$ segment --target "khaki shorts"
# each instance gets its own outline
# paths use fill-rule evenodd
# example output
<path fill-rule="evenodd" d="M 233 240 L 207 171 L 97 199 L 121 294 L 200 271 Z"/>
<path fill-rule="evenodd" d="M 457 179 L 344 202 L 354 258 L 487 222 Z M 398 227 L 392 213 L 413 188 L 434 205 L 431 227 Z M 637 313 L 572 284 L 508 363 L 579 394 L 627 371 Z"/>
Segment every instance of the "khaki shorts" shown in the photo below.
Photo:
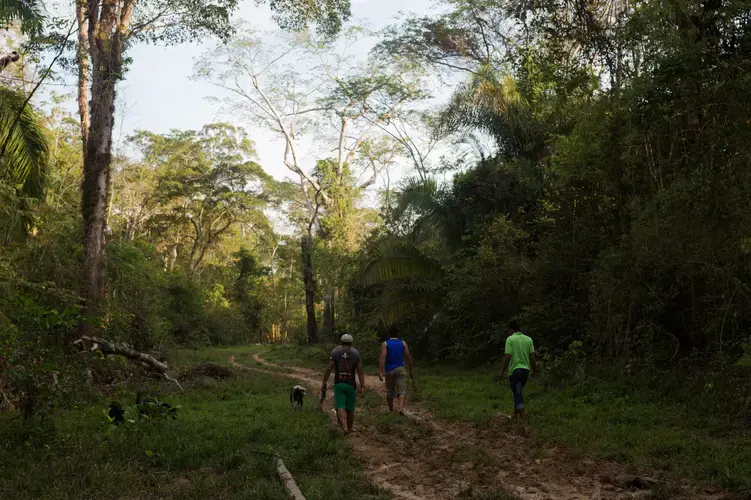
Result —
<path fill-rule="evenodd" d="M 390 400 L 402 394 L 406 395 L 406 386 L 407 388 L 406 376 L 404 367 L 399 367 L 385 374 L 386 387 L 387 391 L 387 396 Z"/>

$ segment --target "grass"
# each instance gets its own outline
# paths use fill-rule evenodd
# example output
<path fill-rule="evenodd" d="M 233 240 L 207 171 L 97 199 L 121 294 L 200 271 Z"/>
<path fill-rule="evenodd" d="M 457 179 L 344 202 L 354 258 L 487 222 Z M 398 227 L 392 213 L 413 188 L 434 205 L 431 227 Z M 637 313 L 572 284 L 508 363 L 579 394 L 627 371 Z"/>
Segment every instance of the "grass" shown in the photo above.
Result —
<path fill-rule="evenodd" d="M 298 413 L 291 410 L 287 396 L 289 381 L 255 372 L 222 383 L 200 378 L 183 394 L 163 394 L 165 400 L 181 406 L 178 420 L 156 419 L 116 426 L 109 424 L 103 412 L 107 402 L 58 412 L 47 419 L 25 423 L 9 414 L 0 415 L 0 498 L 57 500 L 62 499 L 116 498 L 229 499 L 283 500 L 287 498 L 281 486 L 270 458 L 251 451 L 279 452 L 308 500 L 348 497 L 355 490 L 362 499 L 386 499 L 387 495 L 368 483 L 359 462 L 353 458 L 348 443 L 330 424 L 327 416 L 310 408 Z M 208 349 L 202 351 L 181 353 L 176 364 L 184 367 L 193 362 L 221 362 L 238 350 Z"/>
<path fill-rule="evenodd" d="M 264 344 L 265 345 L 254 346 L 254 351 L 258 353 L 262 358 L 273 363 L 282 365 L 289 364 L 323 371 L 327 365 L 330 353 L 334 346 L 327 344 L 320 344 L 316 346 L 310 347 L 293 344 L 276 345 Z"/>
<path fill-rule="evenodd" d="M 695 404 L 697 396 L 675 395 L 667 382 L 657 389 L 639 385 L 638 380 L 597 378 L 581 379 L 566 384 L 551 385 L 533 375 L 525 391 L 527 406 L 534 432 L 533 453 L 552 446 L 564 446 L 574 455 L 594 455 L 623 463 L 640 465 L 663 470 L 735 490 L 751 491 L 751 434 L 738 432 L 732 425 L 733 416 L 721 411 L 706 411 L 706 407 Z M 418 364 L 415 373 L 422 402 L 436 417 L 448 420 L 469 421 L 480 427 L 488 426 L 493 415 L 513 412 L 512 398 L 506 382 L 496 377 L 496 368 L 485 371 L 463 370 L 453 367 L 425 367 Z M 279 362 L 309 366 L 318 355 L 316 350 L 298 346 L 265 346 L 262 354 L 264 358 Z M 477 460 L 482 462 L 483 457 L 478 454 Z"/>
<path fill-rule="evenodd" d="M 181 349 L 174 351 L 170 357 L 170 367 L 181 371 L 200 363 L 213 363 L 225 366 L 230 366 L 229 357 L 234 355 L 237 362 L 245 364 L 253 364 L 252 355 L 259 351 L 256 345 L 248 345 L 246 346 L 218 347 L 211 347 L 199 349 Z"/>
<path fill-rule="evenodd" d="M 592 379 L 580 381 L 563 387 L 547 385 L 533 378 L 525 389 L 525 400 L 535 434 L 535 446 L 564 445 L 575 454 L 584 455 L 595 454 L 606 459 L 656 468 L 707 481 L 732 489 L 751 490 L 751 435 L 740 433 L 732 428 L 729 415 L 703 413 L 687 404 L 662 398 L 648 391 L 642 392 L 603 380 Z M 427 369 L 420 379 L 422 401 L 435 415 L 445 419 L 468 421 L 480 426 L 487 426 L 491 416 L 500 412 L 513 413 L 512 397 L 505 382 L 494 378 L 490 373 L 464 372 L 448 368 Z"/>

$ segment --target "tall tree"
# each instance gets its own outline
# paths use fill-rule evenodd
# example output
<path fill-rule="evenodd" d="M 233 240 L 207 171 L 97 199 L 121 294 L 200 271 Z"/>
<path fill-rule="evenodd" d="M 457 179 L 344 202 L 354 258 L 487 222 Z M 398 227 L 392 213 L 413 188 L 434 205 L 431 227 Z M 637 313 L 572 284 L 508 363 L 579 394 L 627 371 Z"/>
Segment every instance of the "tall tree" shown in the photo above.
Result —
<path fill-rule="evenodd" d="M 79 70 L 79 108 L 84 155 L 84 175 L 82 200 L 82 209 L 84 236 L 84 290 L 88 316 L 96 316 L 104 294 L 104 257 L 106 217 L 110 194 L 112 134 L 114 123 L 116 84 L 123 76 L 126 48 L 137 41 L 177 43 L 208 34 L 226 38 L 231 32 L 229 21 L 230 15 L 237 5 L 237 0 L 177 0 L 165 3 L 159 0 L 76 0 L 76 6 L 79 35 L 77 55 Z M 349 3 L 343 0 L 312 0 L 314 1 L 270 2 L 272 9 L 282 25 L 297 28 L 314 20 L 324 32 L 337 32 L 342 19 L 349 16 Z"/>
<path fill-rule="evenodd" d="M 383 145 L 390 145 L 394 151 L 402 146 L 384 130 L 394 119 L 407 113 L 410 105 L 426 96 L 420 74 L 394 65 L 387 65 L 374 58 L 359 62 L 351 56 L 352 47 L 369 35 L 359 27 L 350 27 L 335 41 L 300 36 L 277 47 L 265 46 L 254 32 L 243 32 L 229 43 L 209 52 L 198 66 L 197 76 L 211 82 L 229 94 L 222 102 L 234 112 L 241 111 L 254 123 L 268 128 L 284 142 L 283 164 L 298 178 L 307 204 L 308 218 L 302 229 L 303 274 L 309 311 L 311 339 L 318 335 L 313 335 L 315 285 L 312 258 L 306 254 L 312 250 L 314 234 L 320 227 L 318 210 L 324 213 L 338 203 L 331 188 L 343 193 L 342 187 L 353 181 L 349 176 L 352 168 L 358 165 L 371 172 L 354 190 L 360 191 L 375 183 L 384 168 L 393 163 L 394 154 L 384 154 Z M 301 138 L 314 139 L 320 146 L 313 155 L 328 157 L 333 149 L 332 169 L 327 176 L 327 184 L 314 174 L 314 166 L 305 161 L 300 146 Z M 335 290 L 329 283 L 324 290 L 325 327 L 334 331 L 333 301 Z M 302 56 L 311 64 L 304 70 L 294 67 L 294 61 Z"/>
<path fill-rule="evenodd" d="M 198 131 L 174 132 L 167 135 L 139 132 L 130 140 L 141 147 L 147 169 L 153 172 L 146 194 L 135 200 L 136 207 L 122 207 L 127 216 L 125 224 L 126 234 L 133 231 L 134 217 L 141 217 L 140 223 L 149 228 L 160 241 L 167 269 L 172 269 L 180 253 L 188 271 L 195 272 L 204 262 L 208 252 L 242 224 L 247 228 L 266 229 L 269 225 L 263 212 L 269 199 L 267 184 L 274 182 L 255 161 L 255 151 L 244 130 L 225 124 L 211 124 Z M 139 212 L 146 210 L 143 205 L 150 205 L 149 221 L 144 224 L 144 215 L 133 213 L 133 209 Z M 142 167 L 135 165 L 136 183 L 140 184 Z"/>

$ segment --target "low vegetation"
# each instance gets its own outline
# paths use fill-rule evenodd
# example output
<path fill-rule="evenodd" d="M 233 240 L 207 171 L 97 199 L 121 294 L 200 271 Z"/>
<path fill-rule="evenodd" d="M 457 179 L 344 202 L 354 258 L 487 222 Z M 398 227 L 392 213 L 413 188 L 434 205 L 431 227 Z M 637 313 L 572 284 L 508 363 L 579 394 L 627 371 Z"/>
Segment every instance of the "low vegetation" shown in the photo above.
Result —
<path fill-rule="evenodd" d="M 256 453 L 279 454 L 309 500 L 345 497 L 358 490 L 358 498 L 375 500 L 389 498 L 367 482 L 359 462 L 353 457 L 347 441 L 331 426 L 327 416 L 309 407 L 300 412 L 292 411 L 289 404 L 287 380 L 256 373 L 248 376 L 238 372 L 234 380 L 222 382 L 207 378 L 194 379 L 185 394 L 170 393 L 168 384 L 162 388 L 162 399 L 179 406 L 177 420 L 156 418 L 115 426 L 106 419 L 107 399 L 50 414 L 48 418 L 25 423 L 9 414 L 0 417 L 0 497 L 17 499 L 146 498 L 202 499 L 206 498 L 276 500 L 286 499 L 270 457 Z M 115 394 L 123 404 L 134 404 L 133 393 Z M 211 351 L 202 359 L 220 360 Z"/>

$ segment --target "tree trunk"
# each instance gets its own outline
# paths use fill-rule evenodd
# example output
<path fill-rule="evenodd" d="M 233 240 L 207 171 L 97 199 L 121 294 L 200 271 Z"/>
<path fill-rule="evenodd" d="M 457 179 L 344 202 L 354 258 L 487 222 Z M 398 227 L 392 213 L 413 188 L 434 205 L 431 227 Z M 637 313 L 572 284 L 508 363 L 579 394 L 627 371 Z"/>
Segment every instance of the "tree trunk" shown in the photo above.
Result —
<path fill-rule="evenodd" d="M 78 43 L 76 54 L 78 69 L 78 103 L 80 119 L 81 134 L 84 151 L 86 147 L 90 123 L 89 108 L 89 89 L 90 67 L 88 52 L 88 25 L 86 0 L 77 0 L 76 5 L 76 11 L 78 26 Z"/>
<path fill-rule="evenodd" d="M 77 15 L 79 26 L 79 44 L 88 42 L 88 49 L 91 60 L 91 92 L 87 110 L 84 102 L 89 63 L 82 46 L 78 47 L 77 55 L 79 66 L 79 110 L 82 120 L 83 162 L 82 211 L 84 241 L 83 286 L 87 317 L 98 317 L 104 296 L 104 265 L 105 231 L 110 179 L 111 179 L 112 139 L 115 112 L 116 82 L 121 78 L 124 44 L 135 0 L 126 0 L 121 3 L 117 0 L 102 0 L 101 2 L 77 0 Z M 91 325 L 83 324 L 84 332 L 91 331 Z M 88 115 L 88 128 L 85 122 Z"/>
<path fill-rule="evenodd" d="M 314 344 L 318 343 L 318 339 L 317 324 L 315 310 L 315 295 L 316 287 L 313 269 L 312 257 L 313 243 L 312 235 L 309 232 L 308 235 L 303 237 L 301 241 L 303 272 L 303 279 L 305 291 L 305 301 L 307 316 L 307 331 L 309 344 Z"/>
<path fill-rule="evenodd" d="M 332 339 L 336 342 L 335 321 L 335 296 L 333 287 L 328 287 L 324 295 L 324 330 L 329 333 Z"/>
<path fill-rule="evenodd" d="M 115 81 L 119 72 L 119 64 L 106 54 L 101 54 L 100 66 L 94 73 L 91 104 L 91 123 L 84 153 L 84 169 L 82 208 L 84 239 L 84 292 L 87 303 L 86 312 L 89 317 L 96 317 L 99 313 L 104 294 L 104 257 L 106 214 L 109 193 L 112 138 L 114 123 Z"/>
<path fill-rule="evenodd" d="M 167 259 L 168 264 L 166 269 L 170 272 L 173 272 L 174 270 L 178 255 L 178 250 L 177 252 L 178 245 L 176 244 L 171 245 Z"/>

